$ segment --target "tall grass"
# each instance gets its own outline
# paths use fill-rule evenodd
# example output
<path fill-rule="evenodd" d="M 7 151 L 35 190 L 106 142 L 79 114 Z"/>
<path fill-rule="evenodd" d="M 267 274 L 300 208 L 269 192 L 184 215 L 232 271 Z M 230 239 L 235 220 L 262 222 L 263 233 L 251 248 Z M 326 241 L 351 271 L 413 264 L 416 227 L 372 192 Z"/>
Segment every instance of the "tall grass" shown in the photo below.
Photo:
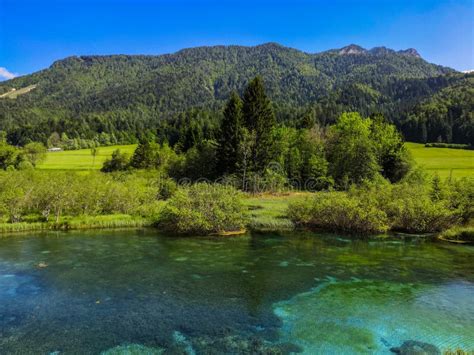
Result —
<path fill-rule="evenodd" d="M 153 222 L 149 219 L 138 216 L 134 216 L 123 214 L 114 214 L 112 215 L 88 216 L 66 217 L 62 218 L 59 223 L 49 222 L 36 222 L 30 223 L 26 222 L 14 223 L 0 223 L 0 233 L 6 233 L 49 230 L 67 230 L 90 229 L 124 228 L 137 228 L 151 226 Z"/>

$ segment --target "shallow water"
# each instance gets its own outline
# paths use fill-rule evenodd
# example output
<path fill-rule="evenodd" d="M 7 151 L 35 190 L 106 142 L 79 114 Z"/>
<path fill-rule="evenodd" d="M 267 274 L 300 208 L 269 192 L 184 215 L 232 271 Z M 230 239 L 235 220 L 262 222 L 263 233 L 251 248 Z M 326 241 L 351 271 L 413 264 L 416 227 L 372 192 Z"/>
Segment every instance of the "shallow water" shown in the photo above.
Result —
<path fill-rule="evenodd" d="M 0 238 L 0 353 L 59 353 L 112 354 L 161 353 L 248 353 L 269 351 L 314 353 L 390 353 L 390 348 L 409 340 L 417 340 L 435 345 L 442 350 L 459 348 L 469 351 L 474 350 L 474 247 L 409 240 L 389 239 L 353 240 L 333 235 L 311 234 L 260 234 L 244 237 L 220 239 L 164 237 L 152 230 L 138 231 L 116 231 L 66 232 L 10 236 Z"/>

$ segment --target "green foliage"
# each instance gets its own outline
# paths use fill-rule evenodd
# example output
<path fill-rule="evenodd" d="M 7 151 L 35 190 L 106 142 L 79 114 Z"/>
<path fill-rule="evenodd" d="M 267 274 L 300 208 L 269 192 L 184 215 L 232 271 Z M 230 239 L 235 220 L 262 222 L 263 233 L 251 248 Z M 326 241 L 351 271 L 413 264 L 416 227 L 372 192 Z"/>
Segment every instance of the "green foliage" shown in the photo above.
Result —
<path fill-rule="evenodd" d="M 403 126 L 404 133 L 412 140 L 421 141 L 423 128 L 434 143 L 440 135 L 446 142 L 452 127 L 452 141 L 471 139 L 472 125 L 469 114 L 472 101 L 472 76 L 456 73 L 450 69 L 430 64 L 422 59 L 389 50 L 373 50 L 354 55 L 341 55 L 338 50 L 310 54 L 271 43 L 254 47 L 224 46 L 193 48 L 162 56 L 91 56 L 71 57 L 55 62 L 49 69 L 0 83 L 0 93 L 14 88 L 18 91 L 36 85 L 35 89 L 14 99 L 0 99 L 0 130 L 7 131 L 10 143 L 23 145 L 31 141 L 47 142 L 52 133 L 58 132 L 59 139 L 53 144 L 67 149 L 88 148 L 97 144 L 135 144 L 138 138 L 150 139 L 153 134 L 161 142 L 167 140 L 172 146 L 181 139 L 185 151 L 200 139 L 214 139 L 212 129 L 217 127 L 216 112 L 221 110 L 231 91 L 243 92 L 245 86 L 258 74 L 262 75 L 270 98 L 275 102 L 277 116 L 280 120 L 308 128 L 313 118 L 323 125 L 332 123 L 343 111 L 358 111 L 365 117 L 379 110 L 391 121 Z M 184 125 L 180 121 L 198 122 L 194 127 L 188 122 Z M 61 140 L 62 133 L 67 133 L 68 140 Z M 315 112 L 313 116 L 304 114 L 311 111 Z M 303 124 L 301 118 L 309 119 Z"/>
<path fill-rule="evenodd" d="M 211 140 L 205 140 L 190 149 L 184 154 L 179 157 L 170 165 L 169 172 L 170 176 L 177 180 L 192 181 L 196 181 L 200 179 L 212 179 L 216 178 L 216 174 L 217 152 L 218 146 L 216 142 Z"/>
<path fill-rule="evenodd" d="M 309 226 L 329 230 L 340 231 L 348 233 L 367 234 L 382 233 L 387 231 L 389 227 L 387 215 L 382 211 L 371 204 L 367 204 L 353 196 L 340 192 L 325 192 L 323 193 L 317 193 L 315 197 L 290 204 L 288 211 L 289 218 L 296 224 Z"/>
<path fill-rule="evenodd" d="M 23 149 L 23 152 L 27 160 L 35 167 L 40 163 L 44 161 L 46 157 L 46 147 L 41 143 L 36 142 L 33 142 L 26 144 Z"/>
<path fill-rule="evenodd" d="M 91 216 L 118 213 L 146 216 L 155 215 L 156 209 L 154 205 L 158 197 L 158 179 L 137 175 L 117 175 L 94 173 L 84 174 L 56 172 L 43 172 L 31 170 L 20 171 L 0 173 L 0 217 L 5 217 L 11 222 L 20 222 L 28 215 L 36 215 L 39 219 L 47 222 L 53 220 L 58 223 L 64 215 L 70 216 L 87 215 Z"/>
<path fill-rule="evenodd" d="M 330 164 L 330 173 L 340 187 L 345 188 L 351 184 L 359 184 L 366 180 L 372 180 L 379 172 L 381 168 L 377 162 L 376 147 L 372 144 L 371 133 L 371 120 L 362 118 L 358 113 L 344 113 L 339 118 L 336 124 L 330 127 L 329 131 L 328 152 L 328 160 Z"/>
<path fill-rule="evenodd" d="M 104 161 L 103 166 L 101 169 L 102 172 L 106 172 L 123 171 L 127 170 L 129 168 L 130 160 L 128 154 L 124 153 L 121 152 L 119 148 L 112 153 L 112 154 L 111 158 Z"/>
<path fill-rule="evenodd" d="M 158 196 L 161 199 L 166 200 L 170 198 L 175 194 L 178 189 L 178 186 L 176 182 L 172 179 L 166 178 L 168 179 L 162 179 L 160 180 Z"/>
<path fill-rule="evenodd" d="M 450 240 L 474 243 L 474 226 L 457 226 L 453 228 L 452 228 L 441 233 L 440 234 L 440 238 L 444 240 Z"/>
<path fill-rule="evenodd" d="M 389 208 L 392 216 L 392 229 L 402 231 L 413 233 L 423 233 L 438 232 L 446 229 L 458 223 L 459 219 L 455 211 L 450 210 L 444 202 L 434 202 L 426 196 L 407 197 L 407 195 L 404 199 L 398 198 L 392 202 Z"/>
<path fill-rule="evenodd" d="M 130 164 L 133 168 L 140 169 L 151 168 L 155 168 L 158 163 L 158 159 L 157 155 L 159 147 L 156 143 L 147 141 L 141 141 L 138 145 L 131 159 Z"/>
<path fill-rule="evenodd" d="M 164 172 L 167 172 L 170 167 L 178 160 L 178 157 L 174 150 L 166 143 L 161 144 L 161 145 L 154 142 L 142 141 L 138 145 L 130 161 L 130 166 L 137 169 L 160 169 Z"/>
<path fill-rule="evenodd" d="M 271 161 L 271 157 L 273 144 L 273 130 L 276 123 L 274 113 L 270 101 L 267 96 L 263 85 L 263 81 L 261 77 L 257 76 L 248 85 L 243 95 L 243 118 L 246 128 L 251 132 L 255 132 L 255 143 L 252 155 L 253 170 L 257 172 L 263 171 Z"/>
<path fill-rule="evenodd" d="M 439 190 L 435 197 L 432 187 L 427 184 L 416 184 L 404 182 L 396 185 L 385 185 L 384 187 L 373 188 L 370 193 L 377 202 L 378 208 L 382 209 L 389 217 L 391 228 L 393 230 L 415 233 L 430 233 L 442 231 L 456 224 L 461 222 L 460 211 L 450 204 L 447 199 L 447 195 L 443 195 Z"/>
<path fill-rule="evenodd" d="M 237 170 L 239 154 L 239 149 L 242 139 L 242 102 L 237 93 L 232 92 L 224 110 L 223 119 L 221 123 L 220 132 L 218 140 L 219 149 L 218 150 L 218 166 L 217 168 L 220 174 L 231 174 L 236 172 Z"/>
<path fill-rule="evenodd" d="M 463 223 L 467 223 L 473 219 L 474 219 L 474 178 L 464 178 L 446 182 L 442 188 L 444 193 L 440 196 L 447 200 L 448 208 L 455 210 L 457 215 L 460 217 Z"/>
<path fill-rule="evenodd" d="M 200 183 L 178 190 L 165 206 L 158 221 L 159 226 L 171 232 L 185 234 L 206 235 L 214 233 L 221 233 L 227 231 L 237 231 L 243 228 L 245 224 L 245 211 L 241 201 L 240 194 L 233 188 L 220 185 L 211 185 L 204 183 Z"/>
<path fill-rule="evenodd" d="M 392 182 L 400 181 L 408 172 L 411 168 L 411 159 L 402 139 L 401 135 L 393 124 L 388 123 L 382 115 L 375 115 L 371 117 L 371 143 L 375 149 L 378 163 L 381 168 L 381 172 L 383 176 Z"/>
<path fill-rule="evenodd" d="M 473 115 L 474 99 L 474 74 L 459 75 L 453 83 L 442 88 L 433 95 L 417 102 L 415 106 L 404 118 L 400 120 L 407 139 L 420 142 L 456 143 L 468 145 L 472 145 L 474 141 L 474 119 Z"/>
<path fill-rule="evenodd" d="M 4 141 L 0 141 L 0 170 L 14 170 L 23 161 L 23 157 L 20 150 L 10 145 Z"/>
<path fill-rule="evenodd" d="M 430 233 L 439 232 L 468 221 L 473 217 L 474 209 L 472 201 L 474 194 L 474 182 L 467 179 L 451 183 L 436 182 L 437 186 L 435 195 L 432 186 L 422 183 L 407 183 L 406 181 L 393 185 L 383 181 L 364 184 L 358 187 L 353 186 L 346 192 L 319 192 L 312 198 L 290 204 L 288 211 L 289 217 L 295 224 L 332 230 L 341 230 L 347 232 L 356 232 L 365 234 L 381 232 L 385 230 L 401 231 L 412 233 Z"/>

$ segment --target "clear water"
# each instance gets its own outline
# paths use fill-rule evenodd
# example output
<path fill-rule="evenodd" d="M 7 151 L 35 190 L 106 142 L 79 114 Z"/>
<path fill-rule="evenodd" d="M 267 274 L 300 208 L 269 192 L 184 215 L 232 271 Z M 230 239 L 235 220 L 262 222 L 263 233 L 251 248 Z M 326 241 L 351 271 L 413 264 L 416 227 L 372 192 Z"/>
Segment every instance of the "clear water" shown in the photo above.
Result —
<path fill-rule="evenodd" d="M 409 240 L 389 239 L 353 240 L 333 235 L 309 234 L 258 234 L 246 237 L 213 239 L 160 236 L 154 230 L 141 231 L 98 231 L 17 235 L 0 238 L 0 353 L 29 353 L 134 354 L 175 353 L 202 354 L 273 352 L 333 353 L 390 353 L 390 347 L 401 345 L 405 340 L 417 340 L 435 345 L 441 350 L 460 348 L 469 351 L 474 350 L 474 247 Z"/>

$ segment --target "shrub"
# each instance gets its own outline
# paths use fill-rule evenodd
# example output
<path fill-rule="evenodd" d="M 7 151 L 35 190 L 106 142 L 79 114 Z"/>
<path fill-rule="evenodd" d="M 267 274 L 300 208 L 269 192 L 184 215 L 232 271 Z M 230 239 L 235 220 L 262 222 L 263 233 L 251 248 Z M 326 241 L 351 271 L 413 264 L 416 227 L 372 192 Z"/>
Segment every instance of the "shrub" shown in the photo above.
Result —
<path fill-rule="evenodd" d="M 145 176 L 141 174 L 105 174 L 92 172 L 86 175 L 68 172 L 47 172 L 31 170 L 4 172 L 0 174 L 0 217 L 13 222 L 20 222 L 29 214 L 40 216 L 42 220 L 47 222 L 53 219 L 58 222 L 62 216 L 70 216 L 87 215 L 91 216 L 116 213 L 147 216 L 155 215 L 156 209 L 155 203 L 158 197 L 159 179 Z"/>
<path fill-rule="evenodd" d="M 399 199 L 393 203 L 397 205 L 391 210 L 395 212 L 392 217 L 394 230 L 399 230 L 414 233 L 425 233 L 438 232 L 449 228 L 459 222 L 459 218 L 454 211 L 448 209 L 444 202 L 433 203 L 430 199 L 423 196 L 414 196 L 411 198 Z"/>
<path fill-rule="evenodd" d="M 474 218 L 474 178 L 464 178 L 462 179 L 456 180 L 447 184 L 446 189 L 447 190 L 446 197 L 448 204 L 450 208 L 456 210 L 456 212 L 462 220 L 463 223 L 469 222 L 470 220 Z"/>
<path fill-rule="evenodd" d="M 174 195 L 178 188 L 177 184 L 174 180 L 169 178 L 166 178 L 161 180 L 159 184 L 159 188 L 158 197 L 161 199 L 166 200 L 170 198 Z"/>
<path fill-rule="evenodd" d="M 318 193 L 315 197 L 303 202 L 298 202 L 290 204 L 288 214 L 291 220 L 296 224 L 303 225 L 330 230 L 364 234 L 382 233 L 387 231 L 388 227 L 388 220 L 385 212 L 370 204 L 366 204 L 356 197 L 344 193 L 336 192 L 331 192 L 327 193 Z"/>
<path fill-rule="evenodd" d="M 111 158 L 106 160 L 103 164 L 103 166 L 101 169 L 102 172 L 106 172 L 123 171 L 128 169 L 129 167 L 129 163 L 130 159 L 128 155 L 129 154 L 122 153 L 119 148 L 112 153 L 112 154 Z"/>
<path fill-rule="evenodd" d="M 233 188 L 220 185 L 212 185 L 205 183 L 199 183 L 186 188 L 179 189 L 163 209 L 158 221 L 158 225 L 168 231 L 183 234 L 188 234 L 205 235 L 227 231 L 234 231 L 242 229 L 245 225 L 244 208 L 241 202 L 240 193 Z"/>
<path fill-rule="evenodd" d="M 433 200 L 433 196 L 432 189 L 427 185 L 400 184 L 393 187 L 389 195 L 389 200 L 382 207 L 389 217 L 392 225 L 392 229 L 414 233 L 426 233 L 437 232 L 449 228 L 460 221 L 459 214 L 455 209 L 451 208 L 446 200 Z"/>

